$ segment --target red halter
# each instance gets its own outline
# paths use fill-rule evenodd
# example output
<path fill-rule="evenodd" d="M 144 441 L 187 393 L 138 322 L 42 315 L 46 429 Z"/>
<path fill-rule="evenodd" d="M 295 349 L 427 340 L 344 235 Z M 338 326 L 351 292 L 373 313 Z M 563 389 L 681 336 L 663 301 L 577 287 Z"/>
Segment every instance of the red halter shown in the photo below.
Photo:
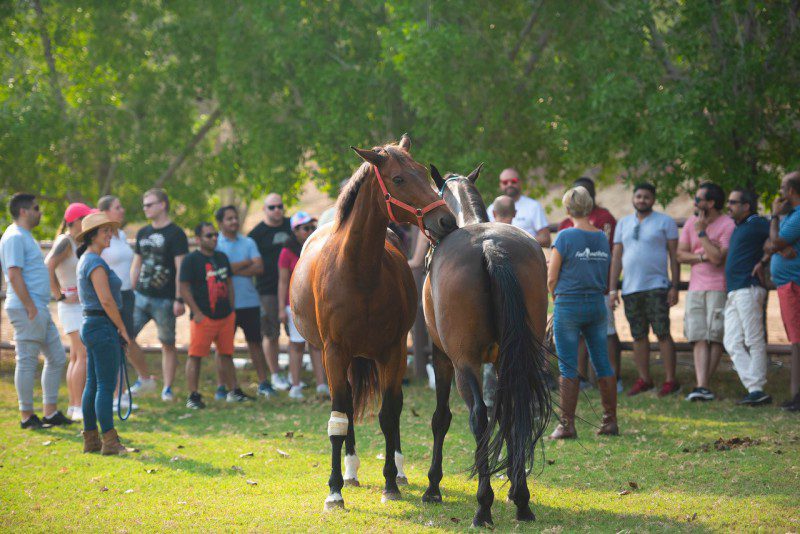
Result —
<path fill-rule="evenodd" d="M 417 219 L 417 225 L 434 247 L 437 244 L 430 234 L 424 224 L 423 218 L 425 214 L 439 206 L 446 206 L 444 199 L 439 199 L 429 204 L 422 209 L 416 208 L 395 198 L 389 193 L 379 172 L 377 166 L 373 165 L 373 168 L 377 177 L 378 182 L 383 194 L 389 216 L 392 221 L 399 224 L 400 223 L 393 214 L 392 205 L 393 204 L 415 215 Z"/>

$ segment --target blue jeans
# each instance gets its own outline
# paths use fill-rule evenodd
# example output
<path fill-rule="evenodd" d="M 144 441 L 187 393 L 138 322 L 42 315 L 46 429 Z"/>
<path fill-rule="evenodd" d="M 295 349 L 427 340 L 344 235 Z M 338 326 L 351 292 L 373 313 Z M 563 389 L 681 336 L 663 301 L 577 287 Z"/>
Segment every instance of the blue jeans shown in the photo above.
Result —
<path fill-rule="evenodd" d="M 81 329 L 81 337 L 87 349 L 87 378 L 82 400 L 84 430 L 97 430 L 97 421 L 104 433 L 114 428 L 113 419 L 113 399 L 122 353 L 119 335 L 116 328 L 108 317 L 101 316 L 84 317 Z"/>
<path fill-rule="evenodd" d="M 583 334 L 589 353 L 591 362 L 598 378 L 614 375 L 609 360 L 607 346 L 607 312 L 604 296 L 600 293 L 581 295 L 560 295 L 555 299 L 553 321 L 554 337 L 561 375 L 566 378 L 575 378 L 577 374 L 577 361 L 579 338 Z"/>

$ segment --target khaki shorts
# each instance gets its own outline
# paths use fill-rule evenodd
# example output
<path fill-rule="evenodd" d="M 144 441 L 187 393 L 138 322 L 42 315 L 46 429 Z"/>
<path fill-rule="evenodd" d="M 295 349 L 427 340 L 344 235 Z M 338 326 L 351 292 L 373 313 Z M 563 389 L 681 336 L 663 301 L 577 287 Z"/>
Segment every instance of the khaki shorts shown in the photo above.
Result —
<path fill-rule="evenodd" d="M 260 295 L 261 307 L 260 319 L 261 325 L 261 334 L 265 337 L 271 339 L 277 339 L 280 334 L 280 328 L 278 300 L 277 295 Z"/>
<path fill-rule="evenodd" d="M 724 291 L 687 291 L 685 299 L 684 333 L 688 342 L 706 341 L 722 343 L 724 334 L 724 312 L 727 296 Z"/>

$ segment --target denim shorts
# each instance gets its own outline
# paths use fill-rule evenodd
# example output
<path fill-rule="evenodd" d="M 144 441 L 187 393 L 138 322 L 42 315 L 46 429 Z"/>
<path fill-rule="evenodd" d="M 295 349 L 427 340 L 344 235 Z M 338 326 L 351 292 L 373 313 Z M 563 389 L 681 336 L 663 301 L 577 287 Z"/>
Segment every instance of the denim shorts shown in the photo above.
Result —
<path fill-rule="evenodd" d="M 176 319 L 173 312 L 173 299 L 160 298 L 147 296 L 135 291 L 135 304 L 133 316 L 134 329 L 134 337 L 138 335 L 147 323 L 152 320 L 156 323 L 159 342 L 165 345 L 174 345 L 176 337 L 175 333 L 176 329 Z"/>

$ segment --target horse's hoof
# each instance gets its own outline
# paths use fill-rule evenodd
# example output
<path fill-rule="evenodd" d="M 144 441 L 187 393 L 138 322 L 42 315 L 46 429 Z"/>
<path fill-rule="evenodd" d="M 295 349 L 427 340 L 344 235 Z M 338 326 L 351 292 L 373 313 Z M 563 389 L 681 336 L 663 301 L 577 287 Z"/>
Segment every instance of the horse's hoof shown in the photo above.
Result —
<path fill-rule="evenodd" d="M 403 486 L 408 485 L 408 481 L 407 477 L 401 476 L 397 476 L 396 478 L 396 482 L 398 486 Z"/>
<path fill-rule="evenodd" d="M 344 509 L 344 502 L 341 494 L 337 493 L 333 493 L 328 496 L 325 501 L 324 506 L 324 511 L 333 511 L 335 510 Z"/>
<path fill-rule="evenodd" d="M 349 479 L 344 479 L 344 486 L 360 487 L 360 484 L 357 478 L 351 478 Z"/>
<path fill-rule="evenodd" d="M 395 492 L 391 491 L 391 492 L 384 491 L 382 494 L 381 502 L 384 503 L 391 501 L 401 500 L 401 495 L 399 491 Z"/>
<path fill-rule="evenodd" d="M 491 517 L 491 513 L 490 511 L 485 514 L 478 512 L 473 519 L 472 524 L 472 528 L 480 528 L 487 527 L 492 528 L 494 525 Z"/>
<path fill-rule="evenodd" d="M 536 520 L 535 515 L 530 508 L 528 504 L 523 507 L 517 509 L 516 516 L 517 521 L 526 522 L 531 522 Z"/>
<path fill-rule="evenodd" d="M 437 491 L 426 490 L 422 497 L 422 501 L 428 503 L 441 503 L 442 499 L 441 492 Z"/>

